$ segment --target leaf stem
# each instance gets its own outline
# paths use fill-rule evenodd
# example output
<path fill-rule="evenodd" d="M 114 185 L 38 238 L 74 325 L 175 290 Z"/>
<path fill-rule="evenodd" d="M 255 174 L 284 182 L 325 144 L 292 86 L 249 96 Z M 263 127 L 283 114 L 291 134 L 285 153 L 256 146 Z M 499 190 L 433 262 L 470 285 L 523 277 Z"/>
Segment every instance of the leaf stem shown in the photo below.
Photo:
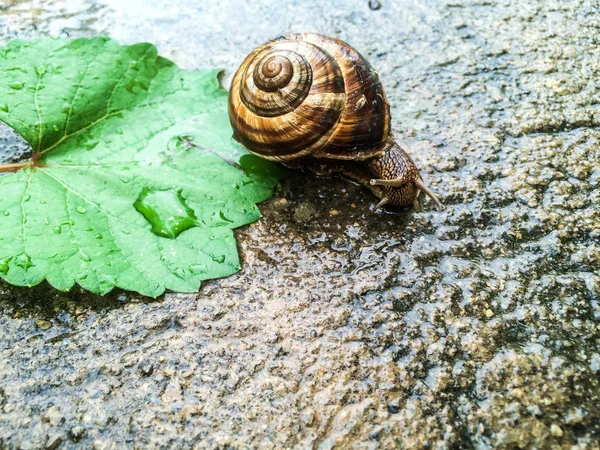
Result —
<path fill-rule="evenodd" d="M 0 165 L 0 173 L 5 172 L 16 172 L 24 168 L 29 167 L 33 167 L 34 164 L 33 161 L 27 161 L 25 162 L 17 163 L 2 165 Z"/>

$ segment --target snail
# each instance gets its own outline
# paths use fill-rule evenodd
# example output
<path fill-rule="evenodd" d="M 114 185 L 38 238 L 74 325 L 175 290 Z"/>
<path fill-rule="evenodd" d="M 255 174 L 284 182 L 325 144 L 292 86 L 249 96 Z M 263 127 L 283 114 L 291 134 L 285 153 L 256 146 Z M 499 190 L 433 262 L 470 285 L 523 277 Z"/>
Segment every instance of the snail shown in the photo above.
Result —
<path fill-rule="evenodd" d="M 395 141 L 391 131 L 390 109 L 379 77 L 365 58 L 343 41 L 320 34 L 303 33 L 282 36 L 259 46 L 247 56 L 233 77 L 230 90 L 228 108 L 234 138 L 254 154 L 294 168 L 307 167 L 318 173 L 339 173 L 368 187 L 380 200 L 375 209 L 384 205 L 401 206 L 413 206 L 419 211 L 421 193 L 428 195 L 439 209 L 443 209 L 442 204 L 424 183 L 413 160 Z"/>

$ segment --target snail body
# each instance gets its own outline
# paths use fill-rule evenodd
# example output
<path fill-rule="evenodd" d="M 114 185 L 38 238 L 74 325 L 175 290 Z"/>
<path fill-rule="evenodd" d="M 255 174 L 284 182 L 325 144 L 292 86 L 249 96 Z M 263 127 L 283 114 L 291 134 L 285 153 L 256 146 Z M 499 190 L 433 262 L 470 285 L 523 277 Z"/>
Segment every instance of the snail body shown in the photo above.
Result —
<path fill-rule="evenodd" d="M 338 172 L 367 186 L 381 199 L 377 207 L 387 204 L 398 206 L 418 205 L 419 193 L 423 192 L 430 196 L 440 209 L 442 205 L 424 184 L 412 159 L 393 139 L 389 105 L 377 74 L 368 62 L 354 49 L 340 40 L 319 34 L 306 33 L 283 36 L 268 42 L 257 48 L 245 59 L 232 80 L 229 98 L 229 115 L 233 130 L 233 137 L 254 154 L 293 167 L 327 167 L 333 172 Z"/>

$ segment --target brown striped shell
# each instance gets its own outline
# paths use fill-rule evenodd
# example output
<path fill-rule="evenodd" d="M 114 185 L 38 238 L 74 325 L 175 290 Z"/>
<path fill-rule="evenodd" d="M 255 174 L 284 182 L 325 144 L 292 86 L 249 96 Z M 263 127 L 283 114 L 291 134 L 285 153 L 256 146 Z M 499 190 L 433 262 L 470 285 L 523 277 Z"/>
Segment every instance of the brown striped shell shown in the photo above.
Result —
<path fill-rule="evenodd" d="M 287 161 L 307 156 L 345 160 L 363 160 L 385 153 L 393 143 L 390 134 L 390 119 L 389 106 L 379 78 L 369 63 L 354 49 L 340 40 L 322 35 L 306 33 L 287 35 L 268 42 L 254 50 L 244 61 L 233 78 L 229 99 L 229 114 L 235 138 L 252 152 L 270 160 Z"/>

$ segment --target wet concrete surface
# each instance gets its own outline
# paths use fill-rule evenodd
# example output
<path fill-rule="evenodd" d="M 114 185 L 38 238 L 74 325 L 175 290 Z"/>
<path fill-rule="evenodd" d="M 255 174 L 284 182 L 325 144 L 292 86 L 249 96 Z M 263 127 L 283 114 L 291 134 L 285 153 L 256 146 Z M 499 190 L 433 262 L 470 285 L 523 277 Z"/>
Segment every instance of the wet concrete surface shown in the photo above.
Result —
<path fill-rule="evenodd" d="M 600 274 L 600 89 L 598 85 L 600 10 L 595 2 L 583 1 L 331 1 L 276 2 L 116 1 L 3 0 L 0 12 L 1 43 L 15 36 L 108 34 L 124 43 L 155 42 L 161 53 L 186 68 L 225 67 L 225 84 L 247 52 L 263 41 L 286 32 L 317 31 L 345 39 L 367 56 L 380 74 L 391 104 L 396 136 L 418 163 L 424 178 L 447 205 L 445 212 L 371 211 L 376 201 L 367 190 L 343 180 L 295 173 L 273 199 L 261 205 L 264 218 L 236 232 L 244 270 L 234 276 L 205 283 L 197 295 L 168 294 L 154 301 L 119 291 L 100 298 L 77 290 L 63 294 L 43 285 L 28 290 L 0 284 L 0 448 L 359 448 L 578 448 L 600 449 Z M 27 151 L 4 129 L 0 145 Z"/>

